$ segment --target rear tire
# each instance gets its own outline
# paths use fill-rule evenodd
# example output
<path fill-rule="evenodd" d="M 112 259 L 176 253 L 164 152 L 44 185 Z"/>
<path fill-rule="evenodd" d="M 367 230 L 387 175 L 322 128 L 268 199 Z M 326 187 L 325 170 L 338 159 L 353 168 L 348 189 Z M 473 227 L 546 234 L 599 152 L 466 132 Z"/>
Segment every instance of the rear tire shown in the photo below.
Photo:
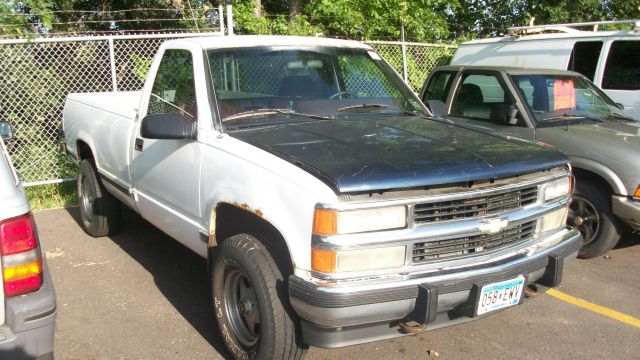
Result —
<path fill-rule="evenodd" d="M 121 228 L 121 204 L 117 199 L 107 192 L 97 174 L 90 160 L 85 159 L 80 162 L 80 170 L 77 182 L 77 188 L 79 203 L 81 217 L 84 231 L 89 235 L 93 237 L 100 237 L 114 234 Z"/>
<path fill-rule="evenodd" d="M 237 359 L 301 359 L 307 350 L 297 341 L 297 319 L 288 304 L 288 293 L 286 283 L 286 276 L 261 241 L 248 234 L 238 234 L 227 239 L 216 248 L 211 276 L 214 309 L 221 335 L 230 354 Z"/>
<path fill-rule="evenodd" d="M 579 251 L 578 257 L 585 259 L 593 258 L 604 254 L 616 246 L 620 238 L 622 230 L 622 226 L 618 220 L 613 214 L 611 208 L 611 195 L 609 191 L 602 186 L 591 180 L 582 178 L 577 180 L 576 184 L 576 188 L 570 208 L 569 219 L 569 225 L 576 226 L 582 235 L 584 240 L 582 248 Z"/>

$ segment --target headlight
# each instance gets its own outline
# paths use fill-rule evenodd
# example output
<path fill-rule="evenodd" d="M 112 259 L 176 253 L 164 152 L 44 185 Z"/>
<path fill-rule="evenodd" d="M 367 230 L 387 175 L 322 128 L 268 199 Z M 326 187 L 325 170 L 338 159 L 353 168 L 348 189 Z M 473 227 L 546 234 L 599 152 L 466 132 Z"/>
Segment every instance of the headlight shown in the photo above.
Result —
<path fill-rule="evenodd" d="M 360 210 L 341 211 L 322 209 L 316 209 L 314 214 L 313 229 L 314 233 L 320 235 L 329 235 L 348 234 L 382 230 L 396 229 L 406 227 L 407 221 L 407 211 L 405 206 L 393 206 L 389 207 Z"/>
<path fill-rule="evenodd" d="M 568 209 L 567 207 L 563 207 L 547 214 L 546 214 L 539 219 L 537 225 L 537 230 L 536 232 L 540 234 L 563 227 L 566 223 L 567 219 Z"/>
<path fill-rule="evenodd" d="M 324 273 L 347 272 L 373 270 L 402 267 L 405 263 L 405 258 L 406 246 L 394 246 L 381 248 L 348 250 L 341 250 L 335 251 L 312 248 L 312 269 Z"/>
<path fill-rule="evenodd" d="M 571 181 L 570 177 L 566 177 L 551 181 L 544 185 L 544 197 L 543 195 L 544 202 L 548 202 L 564 196 L 569 196 L 571 192 Z"/>

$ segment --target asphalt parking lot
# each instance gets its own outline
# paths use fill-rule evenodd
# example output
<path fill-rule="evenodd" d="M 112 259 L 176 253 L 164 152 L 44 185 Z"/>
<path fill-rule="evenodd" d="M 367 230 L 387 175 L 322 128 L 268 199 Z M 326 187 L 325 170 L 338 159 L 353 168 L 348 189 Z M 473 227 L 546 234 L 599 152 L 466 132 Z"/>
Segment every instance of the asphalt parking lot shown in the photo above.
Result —
<path fill-rule="evenodd" d="M 55 353 L 56 359 L 199 359 L 226 358 L 227 354 L 221 341 L 208 303 L 206 262 L 138 217 L 131 215 L 121 233 L 110 238 L 93 239 L 85 234 L 78 223 L 79 215 L 76 208 L 42 211 L 35 214 L 42 243 L 57 292 L 58 314 Z M 355 359 L 375 357 L 379 359 L 424 359 L 428 358 L 451 359 L 479 358 L 484 359 L 638 359 L 640 355 L 640 239 L 628 235 L 619 246 L 605 257 L 588 260 L 575 260 L 568 265 L 559 293 L 585 300 L 589 303 L 581 307 L 548 294 L 538 296 L 525 304 L 472 323 L 392 340 L 338 349 L 309 349 L 308 359 Z"/>

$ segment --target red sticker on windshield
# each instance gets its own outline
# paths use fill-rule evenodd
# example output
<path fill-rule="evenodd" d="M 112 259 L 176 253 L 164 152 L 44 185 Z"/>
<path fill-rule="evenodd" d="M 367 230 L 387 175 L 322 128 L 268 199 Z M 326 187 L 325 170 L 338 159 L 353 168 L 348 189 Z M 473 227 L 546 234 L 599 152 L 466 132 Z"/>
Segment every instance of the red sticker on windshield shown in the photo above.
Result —
<path fill-rule="evenodd" d="M 576 101 L 573 80 L 563 80 L 555 80 L 553 88 L 554 111 L 565 109 L 575 109 L 576 105 Z"/>

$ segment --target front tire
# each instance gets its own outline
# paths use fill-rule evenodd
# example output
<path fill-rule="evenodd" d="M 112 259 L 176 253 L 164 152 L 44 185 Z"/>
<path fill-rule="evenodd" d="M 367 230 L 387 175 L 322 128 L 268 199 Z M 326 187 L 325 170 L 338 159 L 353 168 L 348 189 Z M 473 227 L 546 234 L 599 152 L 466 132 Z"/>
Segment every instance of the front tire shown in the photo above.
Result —
<path fill-rule="evenodd" d="M 238 234 L 227 239 L 216 248 L 212 271 L 212 281 L 213 303 L 216 317 L 221 335 L 229 352 L 237 359 L 301 359 L 306 351 L 297 341 L 295 316 L 288 305 L 288 294 L 286 286 L 286 278 L 274 259 L 261 241 L 248 234 Z"/>
<path fill-rule="evenodd" d="M 83 159 L 80 164 L 80 169 L 77 181 L 77 190 L 81 217 L 84 231 L 89 235 L 93 237 L 100 237 L 114 234 L 120 229 L 121 223 L 121 203 L 109 193 L 107 191 L 98 177 L 93 165 L 89 159 Z"/>
<path fill-rule="evenodd" d="M 577 179 L 576 190 L 569 211 L 569 225 L 574 226 L 579 230 L 583 237 L 583 245 L 579 252 L 578 257 L 585 259 L 593 258 L 604 254 L 616 246 L 621 236 L 622 227 L 617 219 L 613 214 L 611 208 L 611 195 L 609 191 L 595 182 L 588 179 Z"/>

